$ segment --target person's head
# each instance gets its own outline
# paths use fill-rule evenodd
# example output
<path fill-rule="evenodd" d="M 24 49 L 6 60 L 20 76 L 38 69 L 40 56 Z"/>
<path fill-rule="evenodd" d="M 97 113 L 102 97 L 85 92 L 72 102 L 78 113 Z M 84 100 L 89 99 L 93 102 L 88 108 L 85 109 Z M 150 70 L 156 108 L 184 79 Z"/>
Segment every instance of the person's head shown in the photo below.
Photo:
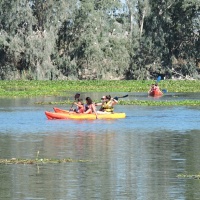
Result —
<path fill-rule="evenodd" d="M 106 101 L 110 101 L 111 100 L 111 96 L 110 95 L 106 95 Z"/>
<path fill-rule="evenodd" d="M 103 103 L 106 99 L 106 96 L 102 96 L 101 100 Z"/>
<path fill-rule="evenodd" d="M 156 86 L 158 86 L 157 82 L 155 85 Z"/>
<path fill-rule="evenodd" d="M 78 102 L 76 102 L 80 105 L 83 105 L 83 100 L 82 99 L 78 99 Z"/>
<path fill-rule="evenodd" d="M 86 103 L 90 105 L 91 103 L 92 105 L 92 99 L 90 97 L 86 97 Z"/>

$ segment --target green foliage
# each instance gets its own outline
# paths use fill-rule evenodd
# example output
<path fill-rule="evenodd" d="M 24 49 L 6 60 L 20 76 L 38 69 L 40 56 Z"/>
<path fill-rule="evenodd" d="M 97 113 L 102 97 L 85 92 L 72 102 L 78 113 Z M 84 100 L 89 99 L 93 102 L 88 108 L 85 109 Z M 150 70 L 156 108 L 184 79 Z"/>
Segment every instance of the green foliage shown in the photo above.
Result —
<path fill-rule="evenodd" d="M 159 73 L 166 74 L 168 78 L 181 76 L 182 78 L 193 77 L 199 79 L 199 48 L 200 44 L 199 33 L 200 26 L 199 19 L 200 7 L 197 0 L 179 0 L 175 1 L 171 0 L 162 1 L 154 0 L 128 0 L 124 1 L 116 0 L 73 0 L 69 1 L 61 0 L 57 1 L 53 0 L 46 1 L 36 0 L 0 0 L 0 79 L 3 80 L 55 80 L 59 79 L 61 80 L 108 79 L 131 79 L 138 80 L 155 78 Z"/>
<path fill-rule="evenodd" d="M 148 90 L 153 81 L 142 81 L 126 80 L 120 81 L 114 80 L 110 81 L 102 80 L 92 80 L 88 81 L 84 80 L 78 81 L 60 81 L 62 80 L 54 81 L 37 81 L 31 80 L 33 81 L 0 81 L 0 97 L 17 97 L 40 96 L 44 96 L 49 95 L 47 96 L 60 95 L 68 95 L 68 92 L 75 92 L 79 91 L 84 92 L 146 92 L 146 94 Z M 168 92 L 200 92 L 200 81 L 193 81 L 189 80 L 187 81 L 160 81 L 159 85 L 161 89 L 167 89 Z"/>
<path fill-rule="evenodd" d="M 170 0 L 166 1 L 161 4 L 156 0 L 152 0 L 154 1 L 150 1 L 151 13 L 147 16 L 144 25 L 145 33 L 144 37 L 152 41 L 154 52 L 153 59 L 160 60 L 160 64 L 166 68 L 166 72 L 170 69 L 175 68 L 180 74 L 184 76 L 188 75 L 192 76 L 197 72 L 197 68 L 195 68 L 195 65 L 190 65 L 192 59 L 194 61 L 199 57 L 199 53 L 197 45 L 199 42 L 199 38 L 196 33 L 199 27 L 195 22 L 195 20 L 198 20 L 199 7 L 196 7 L 196 1 L 191 2 L 179 0 L 175 1 Z M 185 70 L 185 65 L 186 65 L 193 70 Z M 171 58 L 175 57 L 177 62 L 175 64 Z"/>

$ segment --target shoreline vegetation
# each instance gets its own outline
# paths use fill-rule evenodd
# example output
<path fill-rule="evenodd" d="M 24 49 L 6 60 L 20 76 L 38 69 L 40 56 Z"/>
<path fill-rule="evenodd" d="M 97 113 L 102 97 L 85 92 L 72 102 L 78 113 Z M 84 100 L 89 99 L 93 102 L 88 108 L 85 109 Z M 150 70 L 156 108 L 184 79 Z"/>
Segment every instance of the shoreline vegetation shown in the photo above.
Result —
<path fill-rule="evenodd" d="M 1 80 L 80 80 L 113 79 L 138 80 L 155 79 L 159 75 L 165 76 L 167 79 L 176 78 L 188 79 L 189 78 L 200 79 L 199 38 L 199 13 L 200 11 L 199 0 L 179 0 L 173 1 L 147 0 L 143 1 L 119 0 L 86 0 L 32 1 L 0 0 L 0 76 Z"/>
<path fill-rule="evenodd" d="M 60 96 L 66 96 L 66 100 L 68 97 L 68 100 L 61 102 L 36 102 L 36 104 L 42 104 L 40 105 L 49 104 L 70 104 L 73 102 L 69 100 L 71 97 L 71 93 L 84 92 L 125 92 L 129 93 L 134 92 L 147 92 L 151 84 L 156 82 L 153 80 L 119 80 L 121 81 L 113 80 L 90 80 L 68 81 L 31 81 L 24 81 L 21 80 L 17 81 L 0 81 L 0 98 L 20 98 L 25 97 Z M 159 88 L 167 90 L 167 93 L 193 92 L 200 92 L 200 80 L 161 80 L 159 83 Z M 191 106 L 200 106 L 200 100 L 167 101 L 132 100 L 123 99 L 119 101 L 119 105 L 133 105 L 172 106 L 182 105 Z"/>

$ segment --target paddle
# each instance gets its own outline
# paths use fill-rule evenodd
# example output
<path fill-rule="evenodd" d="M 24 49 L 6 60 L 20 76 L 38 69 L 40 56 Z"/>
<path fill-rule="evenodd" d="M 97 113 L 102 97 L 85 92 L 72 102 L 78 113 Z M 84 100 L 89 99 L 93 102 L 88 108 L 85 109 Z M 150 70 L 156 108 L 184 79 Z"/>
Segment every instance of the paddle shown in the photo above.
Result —
<path fill-rule="evenodd" d="M 156 81 L 157 84 L 161 79 L 161 76 L 158 76 L 157 80 Z M 160 90 L 164 93 L 167 93 L 167 90 L 165 89 Z"/>
<path fill-rule="evenodd" d="M 157 84 L 161 79 L 161 76 L 158 76 L 157 81 L 156 79 Z"/>
<path fill-rule="evenodd" d="M 164 93 L 167 93 L 167 90 L 166 89 L 162 89 L 163 94 Z"/>
<path fill-rule="evenodd" d="M 123 98 L 128 97 L 128 93 L 127 95 L 119 97 L 115 97 L 112 99 L 118 100 L 119 98 Z"/>
<path fill-rule="evenodd" d="M 80 95 L 79 93 L 76 93 L 74 99 L 75 97 L 75 100 L 72 104 L 70 110 L 71 110 L 74 104 L 74 103 L 76 100 L 77 99 L 81 96 Z"/>

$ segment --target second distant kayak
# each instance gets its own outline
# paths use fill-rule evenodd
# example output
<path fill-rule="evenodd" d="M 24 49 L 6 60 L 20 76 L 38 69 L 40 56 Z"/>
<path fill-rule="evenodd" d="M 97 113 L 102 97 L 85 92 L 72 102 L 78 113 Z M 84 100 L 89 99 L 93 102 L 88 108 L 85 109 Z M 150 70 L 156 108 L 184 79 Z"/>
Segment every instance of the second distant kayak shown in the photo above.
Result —
<path fill-rule="evenodd" d="M 149 96 L 158 97 L 158 96 L 162 96 L 164 94 L 159 90 L 153 90 L 155 91 L 151 91 L 149 94 Z"/>

